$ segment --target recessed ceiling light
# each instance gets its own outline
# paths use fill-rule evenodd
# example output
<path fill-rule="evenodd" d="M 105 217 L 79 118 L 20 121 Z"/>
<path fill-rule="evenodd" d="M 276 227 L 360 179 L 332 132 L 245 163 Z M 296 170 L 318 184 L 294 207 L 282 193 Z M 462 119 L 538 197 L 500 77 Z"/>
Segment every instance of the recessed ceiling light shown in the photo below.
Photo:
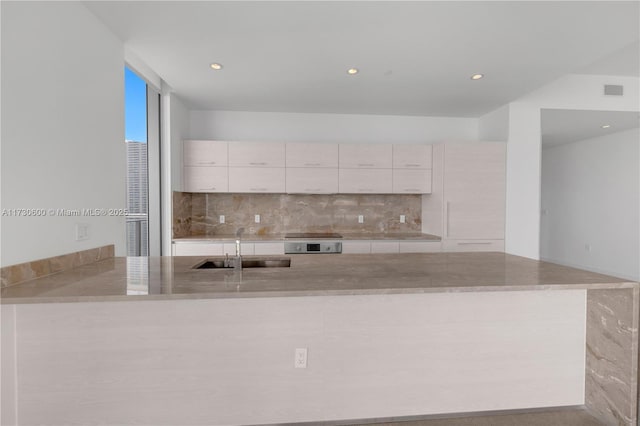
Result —
<path fill-rule="evenodd" d="M 347 70 L 347 73 L 350 75 L 354 75 L 358 73 L 360 71 L 356 68 L 351 68 Z"/>
<path fill-rule="evenodd" d="M 607 124 L 600 126 L 604 129 L 607 129 L 611 127 L 611 125 Z"/>
<path fill-rule="evenodd" d="M 217 63 L 211 63 L 210 66 L 213 70 L 220 70 L 224 67 L 221 64 Z"/>
<path fill-rule="evenodd" d="M 484 75 L 482 74 L 475 74 L 470 77 L 473 80 L 478 80 L 484 77 Z"/>

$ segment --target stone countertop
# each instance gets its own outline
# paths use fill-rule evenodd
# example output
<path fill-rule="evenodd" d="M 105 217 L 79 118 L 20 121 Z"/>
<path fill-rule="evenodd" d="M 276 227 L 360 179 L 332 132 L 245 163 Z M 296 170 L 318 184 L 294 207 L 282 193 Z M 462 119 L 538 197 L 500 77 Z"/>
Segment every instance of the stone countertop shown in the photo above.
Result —
<path fill-rule="evenodd" d="M 110 258 L 63 272 L 2 289 L 2 304 L 158 300 L 222 298 L 315 296 L 330 295 L 394 294 L 531 290 L 619 288 L 639 288 L 639 284 L 608 276 L 506 254 L 493 252 L 489 253 L 369 254 L 353 254 L 291 255 L 291 268 L 246 268 L 240 273 L 225 269 L 193 270 L 193 266 L 204 260 L 207 256 Z"/>
<path fill-rule="evenodd" d="M 336 241 L 352 240 L 401 241 L 441 241 L 441 237 L 435 235 L 420 233 L 341 233 L 342 238 L 329 240 Z M 174 238 L 172 242 L 228 242 L 232 241 L 235 242 L 236 238 L 234 235 L 220 234 L 222 235 L 196 236 Z M 268 234 L 264 235 L 248 234 L 242 235 L 242 241 L 247 242 L 280 241 L 285 239 L 285 234 Z M 312 238 L 304 238 L 304 240 L 312 240 Z M 286 239 L 289 240 L 297 240 L 295 239 Z"/>

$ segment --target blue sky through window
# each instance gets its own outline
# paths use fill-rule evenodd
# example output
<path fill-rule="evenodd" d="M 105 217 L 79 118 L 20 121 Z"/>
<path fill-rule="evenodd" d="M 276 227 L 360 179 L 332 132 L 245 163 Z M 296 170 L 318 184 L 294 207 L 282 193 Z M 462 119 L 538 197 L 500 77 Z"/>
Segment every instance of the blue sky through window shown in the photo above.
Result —
<path fill-rule="evenodd" d="M 131 70 L 125 66 L 125 140 L 129 140 L 147 143 L 147 105 L 146 82 Z"/>

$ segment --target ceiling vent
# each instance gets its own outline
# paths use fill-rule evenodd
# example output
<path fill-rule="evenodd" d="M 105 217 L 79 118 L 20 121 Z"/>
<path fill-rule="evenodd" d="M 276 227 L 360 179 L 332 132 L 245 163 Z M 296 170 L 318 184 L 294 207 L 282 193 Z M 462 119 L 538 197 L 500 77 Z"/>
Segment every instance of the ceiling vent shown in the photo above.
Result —
<path fill-rule="evenodd" d="M 610 96 L 623 96 L 623 89 L 624 89 L 622 85 L 605 85 L 604 88 L 604 94 Z"/>

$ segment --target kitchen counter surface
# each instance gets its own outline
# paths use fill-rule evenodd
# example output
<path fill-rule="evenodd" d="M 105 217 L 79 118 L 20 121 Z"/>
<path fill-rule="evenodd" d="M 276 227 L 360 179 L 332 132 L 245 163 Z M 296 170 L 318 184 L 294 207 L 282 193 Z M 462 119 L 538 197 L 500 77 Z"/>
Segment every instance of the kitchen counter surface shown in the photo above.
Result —
<path fill-rule="evenodd" d="M 335 239 L 336 241 L 345 240 L 371 240 L 394 241 L 440 241 L 441 237 L 435 235 L 420 233 L 343 233 L 341 239 Z M 173 239 L 174 242 L 228 242 L 237 240 L 234 235 L 220 234 L 222 235 L 198 236 L 182 237 Z M 274 241 L 285 240 L 285 234 L 268 234 L 262 235 L 250 234 L 242 235 L 242 241 L 247 242 Z M 305 240 L 310 240 L 313 238 L 302 238 Z M 295 239 L 286 239 L 290 241 Z"/>
<path fill-rule="evenodd" d="M 567 289 L 638 288 L 639 284 L 612 277 L 502 253 L 430 253 L 426 254 L 351 254 L 291 255 L 291 268 L 246 268 L 240 273 L 225 269 L 195 270 L 191 268 L 208 257 L 150 257 L 112 258 L 2 289 L 2 304 L 69 302 L 80 302 L 222 298 L 381 294 Z"/>

